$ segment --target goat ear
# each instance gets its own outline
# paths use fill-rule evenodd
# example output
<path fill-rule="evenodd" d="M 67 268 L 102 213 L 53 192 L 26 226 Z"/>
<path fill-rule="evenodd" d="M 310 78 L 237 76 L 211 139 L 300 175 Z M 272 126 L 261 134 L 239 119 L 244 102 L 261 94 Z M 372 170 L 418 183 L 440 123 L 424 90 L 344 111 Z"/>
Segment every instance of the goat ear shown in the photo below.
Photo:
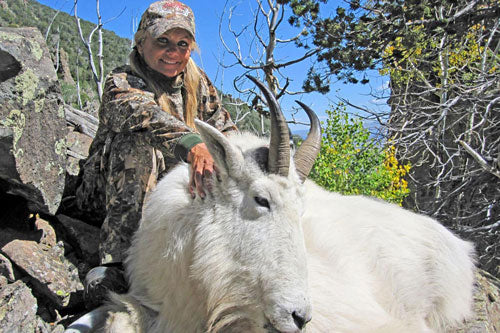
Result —
<path fill-rule="evenodd" d="M 244 158 L 242 152 L 236 146 L 232 145 L 224 135 L 212 126 L 197 119 L 195 119 L 195 125 L 214 160 L 219 172 L 234 177 L 240 175 L 244 164 Z"/>

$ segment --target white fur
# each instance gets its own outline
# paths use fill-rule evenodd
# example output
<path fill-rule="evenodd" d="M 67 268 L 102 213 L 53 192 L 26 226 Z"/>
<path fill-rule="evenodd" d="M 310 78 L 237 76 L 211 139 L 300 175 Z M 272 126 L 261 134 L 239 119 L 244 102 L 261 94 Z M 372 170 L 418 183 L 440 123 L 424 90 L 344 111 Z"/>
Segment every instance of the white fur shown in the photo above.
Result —
<path fill-rule="evenodd" d="M 214 181 L 212 194 L 204 200 L 191 198 L 187 191 L 188 167 L 184 164 L 175 168 L 160 182 L 146 205 L 141 223 L 126 261 L 131 287 L 127 296 L 115 296 L 114 303 L 128 308 L 131 301 L 157 312 L 157 316 L 149 321 L 146 331 L 151 333 L 222 332 L 301 332 L 294 324 L 290 312 L 297 311 L 307 318 L 312 308 L 312 320 L 307 326 L 307 332 L 441 332 L 458 324 L 470 315 L 472 300 L 474 267 L 472 245 L 458 238 L 434 220 L 377 200 L 358 196 L 345 196 L 328 192 L 309 181 L 301 185 L 292 164 L 288 178 L 262 172 L 246 152 L 264 145 L 264 141 L 248 134 L 237 134 L 229 140 L 202 125 L 200 131 L 219 168 L 222 182 Z M 270 210 L 256 203 L 255 196 L 268 199 Z"/>

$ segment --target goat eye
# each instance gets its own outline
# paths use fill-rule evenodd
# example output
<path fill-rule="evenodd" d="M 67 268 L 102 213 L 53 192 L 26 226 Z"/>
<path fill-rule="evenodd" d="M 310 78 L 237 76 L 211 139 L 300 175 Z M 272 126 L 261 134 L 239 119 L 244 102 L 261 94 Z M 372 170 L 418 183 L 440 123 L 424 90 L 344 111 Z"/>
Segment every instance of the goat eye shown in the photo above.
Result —
<path fill-rule="evenodd" d="M 263 207 L 270 208 L 269 202 L 266 198 L 255 196 L 257 197 L 254 197 L 255 202 L 259 205 Z"/>

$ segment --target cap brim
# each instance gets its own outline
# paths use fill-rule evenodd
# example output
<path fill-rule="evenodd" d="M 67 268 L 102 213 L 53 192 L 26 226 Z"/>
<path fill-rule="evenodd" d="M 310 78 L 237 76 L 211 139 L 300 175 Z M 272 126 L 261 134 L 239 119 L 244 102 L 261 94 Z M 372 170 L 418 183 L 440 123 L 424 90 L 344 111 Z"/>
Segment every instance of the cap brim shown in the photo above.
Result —
<path fill-rule="evenodd" d="M 188 24 L 184 24 L 181 22 L 175 22 L 175 23 L 169 20 L 170 21 L 159 21 L 154 24 L 155 25 L 150 26 L 148 30 L 152 36 L 153 38 L 157 38 L 164 34 L 165 33 L 173 29 L 178 28 L 185 30 L 190 34 L 193 39 L 195 39 L 194 33 L 191 28 Z"/>

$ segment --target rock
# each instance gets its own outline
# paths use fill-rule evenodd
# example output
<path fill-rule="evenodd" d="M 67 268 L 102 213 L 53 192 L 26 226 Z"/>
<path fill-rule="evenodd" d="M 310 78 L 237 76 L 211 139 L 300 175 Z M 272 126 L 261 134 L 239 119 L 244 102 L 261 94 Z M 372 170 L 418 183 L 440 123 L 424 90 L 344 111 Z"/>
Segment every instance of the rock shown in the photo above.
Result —
<path fill-rule="evenodd" d="M 24 230 L 19 230 L 11 228 L 0 228 L 0 250 L 7 244 L 14 240 L 28 240 L 38 242 L 42 236 L 40 231 L 37 232 L 33 230 L 28 231 Z"/>
<path fill-rule="evenodd" d="M 14 240 L 3 246 L 1 250 L 9 257 L 11 261 L 30 277 L 30 280 L 39 293 L 46 295 L 57 307 L 62 308 L 67 307 L 70 303 L 70 297 L 77 299 L 82 297 L 83 286 L 79 278 L 76 267 L 64 257 L 64 250 L 61 244 L 50 248 L 34 241 Z"/>
<path fill-rule="evenodd" d="M 50 325 L 45 322 L 39 317 L 37 317 L 35 332 L 38 333 L 51 333 L 52 331 L 50 327 Z"/>
<path fill-rule="evenodd" d="M 52 226 L 51 227 L 50 223 L 41 218 L 37 215 L 36 218 L 35 223 L 35 227 L 37 232 L 40 232 L 40 238 L 38 241 L 39 243 L 52 247 L 56 246 L 57 242 L 57 238 L 56 233 Z"/>
<path fill-rule="evenodd" d="M 15 276 L 12 264 L 6 257 L 0 254 L 0 276 L 1 276 L 5 277 L 8 282 L 14 282 L 15 280 Z"/>
<path fill-rule="evenodd" d="M 57 237 L 54 228 L 44 219 L 40 218 L 38 214 L 34 215 L 27 215 L 24 219 L 16 219 L 15 223 L 6 224 L 10 227 L 0 227 L 0 248 L 12 241 L 18 239 L 35 241 L 35 242 L 43 244 L 49 247 L 55 246 L 57 242 Z"/>
<path fill-rule="evenodd" d="M 446 333 L 493 333 L 500 332 L 500 281 L 487 272 L 479 269 L 476 275 L 476 290 L 474 296 L 474 306 L 473 304 L 474 313 L 473 318 L 467 321 L 463 326 L 458 329 L 451 330 L 447 330 Z"/>
<path fill-rule="evenodd" d="M 9 209 L 3 209 L 0 215 L 0 228 L 5 227 L 22 228 L 27 226 L 22 223 L 29 218 L 30 213 L 28 207 L 27 200 L 21 197 L 12 195 L 5 193 L 10 187 L 8 183 L 0 179 L 0 201 L 2 206 Z M 1 155 L 0 156 L 0 160 L 2 160 Z M 0 169 L 1 171 L 1 164 Z"/>
<path fill-rule="evenodd" d="M 37 313 L 37 302 L 30 290 L 22 281 L 17 281 L 0 289 L 0 327 L 3 332 L 16 333 L 34 332 L 37 324 L 36 311 Z"/>
<path fill-rule="evenodd" d="M 493 333 L 500 332 L 500 281 L 485 271 L 479 271 L 476 275 L 476 284 L 477 288 L 474 297 L 474 318 L 468 321 L 461 329 L 450 332 L 448 333 Z"/>
<path fill-rule="evenodd" d="M 92 266 L 95 266 L 99 264 L 99 256 L 98 252 L 100 235 L 100 229 L 70 217 L 61 214 L 56 216 L 64 227 L 67 241 L 74 247 L 80 257 L 85 258 L 87 262 Z"/>
<path fill-rule="evenodd" d="M 8 193 L 21 196 L 28 200 L 32 211 L 55 213 L 59 205 L 64 188 L 66 164 L 66 123 L 62 97 L 53 64 L 41 33 L 36 28 L 10 28 L 0 27 L 0 178 L 6 181 L 9 185 Z"/>
<path fill-rule="evenodd" d="M 70 84 L 71 85 L 75 85 L 75 82 L 71 74 L 69 63 L 68 55 L 65 50 L 62 47 L 60 50 L 60 54 L 59 63 L 60 61 L 59 71 L 62 75 L 62 80 L 66 83 Z"/>
<path fill-rule="evenodd" d="M 36 333 L 64 333 L 65 329 L 63 325 L 58 325 L 52 326 L 42 321 L 44 320 L 39 319 L 38 325 L 37 328 Z"/>
<path fill-rule="evenodd" d="M 67 164 L 67 171 L 69 175 L 76 176 L 80 173 L 80 166 L 79 164 L 80 160 L 87 158 L 90 145 L 92 141 L 92 138 L 85 134 L 81 133 L 77 131 L 72 127 L 68 127 L 67 145 L 68 143 L 67 152 L 68 157 Z"/>

